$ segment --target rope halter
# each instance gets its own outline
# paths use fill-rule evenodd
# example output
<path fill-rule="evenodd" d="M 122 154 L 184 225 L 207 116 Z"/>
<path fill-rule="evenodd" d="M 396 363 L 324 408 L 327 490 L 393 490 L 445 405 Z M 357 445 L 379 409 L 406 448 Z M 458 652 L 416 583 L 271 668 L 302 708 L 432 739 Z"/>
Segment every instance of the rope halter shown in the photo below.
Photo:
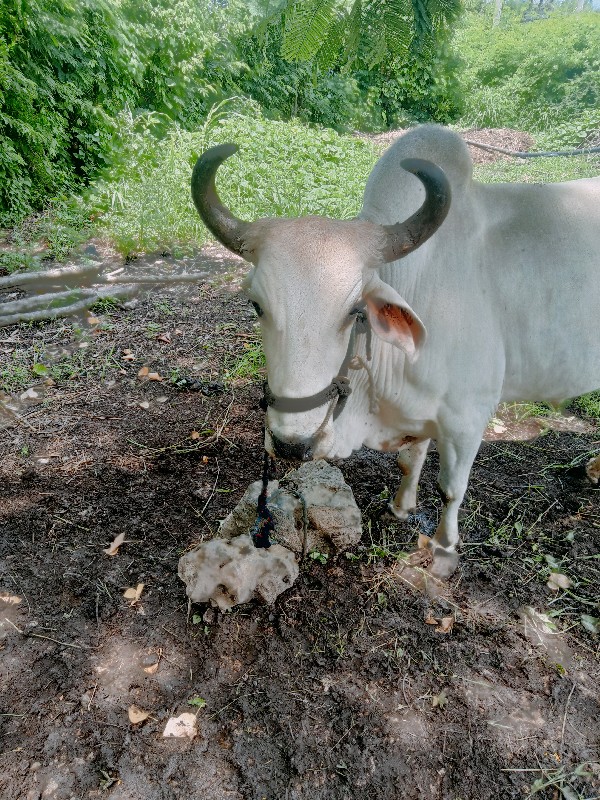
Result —
<path fill-rule="evenodd" d="M 265 411 L 269 408 L 285 413 L 299 413 L 318 408 L 328 403 L 330 404 L 324 420 L 315 434 L 314 439 L 318 439 L 322 434 L 332 415 L 335 420 L 344 408 L 347 399 L 352 392 L 348 375 L 349 369 L 368 368 L 363 359 L 358 357 L 354 354 L 357 335 L 364 333 L 367 337 L 366 346 L 367 360 L 371 360 L 371 330 L 365 310 L 365 304 L 361 303 L 354 311 L 356 317 L 352 329 L 345 357 L 338 373 L 327 387 L 311 396 L 296 398 L 276 396 L 269 387 L 268 381 L 263 384 L 263 397 L 260 402 L 260 406 Z"/>

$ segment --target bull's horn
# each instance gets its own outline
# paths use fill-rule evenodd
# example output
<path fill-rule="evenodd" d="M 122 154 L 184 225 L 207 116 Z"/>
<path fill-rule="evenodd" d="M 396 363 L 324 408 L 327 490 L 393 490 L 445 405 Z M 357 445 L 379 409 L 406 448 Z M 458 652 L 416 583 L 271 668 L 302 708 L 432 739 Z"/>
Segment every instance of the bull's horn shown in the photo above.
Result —
<path fill-rule="evenodd" d="M 243 256 L 243 246 L 245 234 L 250 223 L 238 219 L 224 206 L 220 200 L 215 187 L 215 176 L 219 166 L 239 149 L 236 144 L 223 144 L 211 148 L 204 152 L 198 159 L 194 167 L 191 182 L 191 193 L 194 204 L 202 220 L 207 227 L 220 242 L 235 253 Z"/>
<path fill-rule="evenodd" d="M 405 221 L 392 225 L 382 225 L 387 235 L 387 241 L 384 251 L 384 262 L 390 262 L 404 257 L 424 243 L 437 230 L 444 220 L 449 210 L 451 198 L 451 191 L 449 182 L 443 170 L 431 162 L 421 159 L 406 159 L 401 162 L 401 166 L 418 177 L 424 185 L 426 192 L 426 198 L 420 209 Z"/>

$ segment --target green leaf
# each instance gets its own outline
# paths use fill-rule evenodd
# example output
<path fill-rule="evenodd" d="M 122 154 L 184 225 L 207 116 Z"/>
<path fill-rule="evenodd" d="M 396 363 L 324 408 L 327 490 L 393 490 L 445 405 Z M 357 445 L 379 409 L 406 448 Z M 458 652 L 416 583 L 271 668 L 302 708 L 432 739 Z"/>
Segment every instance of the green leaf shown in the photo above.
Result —
<path fill-rule="evenodd" d="M 206 701 L 202 698 L 198 696 L 196 696 L 188 700 L 188 704 L 195 707 L 200 708 L 204 708 L 206 705 Z"/>
<path fill-rule="evenodd" d="M 339 0 L 296 0 L 287 7 L 285 14 L 285 27 L 281 53 L 284 59 L 291 61 L 307 61 L 313 58 L 323 45 L 336 18 L 334 12 Z"/>
<path fill-rule="evenodd" d="M 594 634 L 600 633 L 600 619 L 586 614 L 582 614 L 580 619 L 583 627 L 590 632 Z"/>

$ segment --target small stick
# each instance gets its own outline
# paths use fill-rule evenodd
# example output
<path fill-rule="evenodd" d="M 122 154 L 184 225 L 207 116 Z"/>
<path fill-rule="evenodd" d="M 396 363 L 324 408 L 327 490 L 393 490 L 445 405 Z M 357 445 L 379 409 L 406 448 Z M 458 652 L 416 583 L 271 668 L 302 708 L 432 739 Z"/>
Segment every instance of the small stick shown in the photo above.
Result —
<path fill-rule="evenodd" d="M 564 737 L 568 710 L 572 695 L 575 689 L 575 684 L 574 681 L 566 703 L 565 710 L 563 718 L 561 733 L 561 742 L 560 746 L 562 750 L 564 743 Z"/>

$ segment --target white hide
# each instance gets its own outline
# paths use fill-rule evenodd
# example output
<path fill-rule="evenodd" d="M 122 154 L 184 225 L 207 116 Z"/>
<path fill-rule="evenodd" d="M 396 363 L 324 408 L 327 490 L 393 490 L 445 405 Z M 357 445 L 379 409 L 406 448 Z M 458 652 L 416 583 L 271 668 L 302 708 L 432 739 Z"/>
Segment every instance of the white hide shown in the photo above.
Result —
<path fill-rule="evenodd" d="M 247 294 L 265 311 L 261 319 L 270 388 L 276 396 L 301 397 L 321 391 L 336 375 L 347 349 L 355 304 L 364 299 L 374 334 L 371 368 L 378 402 L 378 413 L 369 412 L 369 379 L 365 369 L 350 372 L 352 393 L 336 422 L 330 421 L 313 449 L 314 457 L 346 457 L 364 444 L 378 450 L 405 450 L 400 461 L 404 477 L 391 508 L 401 518 L 416 506 L 416 487 L 430 438 L 436 439 L 440 457 L 439 485 L 447 501 L 432 545 L 442 573 L 450 570 L 442 562 L 446 553 L 453 566 L 458 539 L 457 512 L 467 486 L 469 473 L 489 418 L 499 402 L 522 400 L 559 401 L 600 388 L 600 178 L 547 185 L 511 184 L 483 185 L 472 181 L 472 164 L 466 145 L 457 134 L 438 126 L 423 126 L 407 132 L 380 159 L 368 180 L 360 223 L 311 218 L 255 222 L 252 262 L 256 265 L 246 280 Z M 401 168 L 400 162 L 409 156 L 430 160 L 445 170 L 453 192 L 448 218 L 428 241 L 404 259 L 378 268 L 376 256 L 381 244 L 376 223 L 391 224 L 404 220 L 418 209 L 426 195 L 419 179 Z M 268 411 L 267 425 L 280 440 L 292 441 L 314 435 L 325 418 L 326 407 L 296 414 Z M 411 322 L 410 330 L 385 332 L 378 309 L 399 308 Z M 365 336 L 360 336 L 356 352 L 365 359 Z"/>

